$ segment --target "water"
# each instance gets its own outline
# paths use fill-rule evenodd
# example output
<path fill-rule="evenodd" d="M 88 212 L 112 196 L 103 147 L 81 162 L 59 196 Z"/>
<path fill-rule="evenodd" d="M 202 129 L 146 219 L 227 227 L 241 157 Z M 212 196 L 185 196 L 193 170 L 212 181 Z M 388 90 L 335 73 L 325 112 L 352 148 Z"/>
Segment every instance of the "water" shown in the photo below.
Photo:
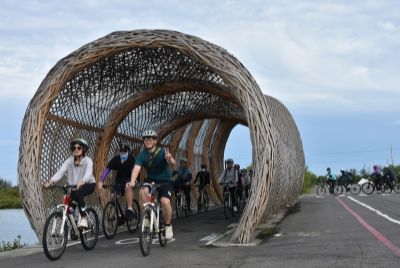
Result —
<path fill-rule="evenodd" d="M 21 235 L 21 243 L 29 245 L 36 244 L 38 241 L 35 233 L 31 228 L 27 218 L 23 210 L 24 209 L 0 209 L 0 244 L 2 240 L 3 241 L 8 242 L 13 242 L 17 237 L 17 235 Z"/>

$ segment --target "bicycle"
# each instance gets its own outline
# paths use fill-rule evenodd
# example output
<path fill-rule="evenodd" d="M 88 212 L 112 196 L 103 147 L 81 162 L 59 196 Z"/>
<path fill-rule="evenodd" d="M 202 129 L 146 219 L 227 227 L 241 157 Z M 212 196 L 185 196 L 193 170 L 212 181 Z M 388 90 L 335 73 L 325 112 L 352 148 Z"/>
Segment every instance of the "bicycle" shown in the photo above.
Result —
<path fill-rule="evenodd" d="M 102 225 L 104 233 L 106 238 L 110 239 L 114 237 L 117 231 L 119 226 L 125 223 L 129 232 L 133 233 L 138 229 L 140 218 L 140 212 L 139 205 L 138 201 L 134 199 L 132 204 L 133 214 L 134 214 L 132 219 L 127 218 L 118 199 L 122 195 L 117 193 L 116 188 L 119 185 L 115 184 L 111 184 L 107 185 L 103 185 L 103 188 L 111 188 L 111 199 L 105 206 L 103 212 Z"/>
<path fill-rule="evenodd" d="M 383 193 L 387 193 L 388 194 L 392 192 L 392 188 L 385 182 L 381 182 L 376 184 L 375 183 L 371 178 L 368 178 L 368 182 L 364 183 L 361 187 L 362 191 L 366 194 L 371 194 L 375 191 L 379 194 Z"/>
<path fill-rule="evenodd" d="M 149 194 L 146 201 L 143 205 L 143 213 L 141 219 L 140 231 L 139 238 L 140 249 L 143 256 L 148 256 L 150 253 L 154 235 L 158 235 L 158 239 L 161 247 L 165 247 L 167 244 L 167 240 L 165 236 L 165 225 L 164 220 L 162 214 L 162 208 L 159 201 L 156 200 L 157 194 L 157 190 L 159 186 L 153 183 L 145 183 L 141 186 L 149 188 Z"/>
<path fill-rule="evenodd" d="M 176 215 L 178 219 L 185 217 L 183 216 L 188 217 L 188 209 L 187 205 L 186 196 L 182 189 L 180 187 L 178 191 L 176 194 L 175 206 L 176 210 Z"/>
<path fill-rule="evenodd" d="M 233 219 L 235 213 L 233 208 L 232 197 L 228 187 L 230 185 L 227 183 L 223 183 L 224 188 L 223 192 L 224 212 L 225 218 L 228 219 L 229 219 L 231 215 Z"/>
<path fill-rule="evenodd" d="M 63 254 L 66 247 L 68 236 L 68 221 L 72 228 L 71 228 L 70 238 L 73 240 L 77 239 L 77 234 L 79 233 L 82 246 L 87 250 L 90 250 L 94 248 L 97 242 L 99 233 L 99 220 L 96 211 L 92 208 L 86 208 L 85 212 L 86 212 L 88 220 L 88 229 L 78 228 L 74 215 L 80 211 L 74 211 L 74 209 L 71 205 L 72 201 L 70 197 L 71 190 L 76 189 L 76 185 L 62 186 L 53 185 L 48 188 L 55 188 L 62 189 L 64 192 L 63 204 L 56 205 L 56 210 L 51 213 L 47 218 L 44 226 L 42 242 L 45 255 L 52 261 L 59 259 Z"/>
<path fill-rule="evenodd" d="M 198 213 L 201 213 L 202 209 L 205 212 L 207 212 L 209 208 L 209 198 L 204 189 L 204 187 L 200 187 L 200 185 L 196 185 L 196 186 L 198 189 L 199 194 L 198 199 L 197 205 L 198 211 Z"/>
<path fill-rule="evenodd" d="M 341 185 L 337 184 L 333 186 L 333 189 L 332 188 L 332 186 L 325 181 L 322 181 L 322 179 L 316 190 L 316 194 L 321 197 L 325 196 L 327 191 L 332 194 L 339 195 L 343 193 L 344 191 L 344 187 Z M 331 188 L 333 191 L 332 193 L 331 192 Z"/>

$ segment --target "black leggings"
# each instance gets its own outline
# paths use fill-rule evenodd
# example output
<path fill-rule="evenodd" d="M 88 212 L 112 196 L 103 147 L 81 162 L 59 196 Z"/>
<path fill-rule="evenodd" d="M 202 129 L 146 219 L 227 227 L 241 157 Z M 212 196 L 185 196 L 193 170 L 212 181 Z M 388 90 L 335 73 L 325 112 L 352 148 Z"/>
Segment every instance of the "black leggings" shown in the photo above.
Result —
<path fill-rule="evenodd" d="M 72 191 L 70 195 L 71 199 L 77 202 L 79 211 L 81 216 L 86 216 L 86 213 L 81 209 L 84 208 L 85 208 L 85 204 L 84 197 L 94 192 L 96 185 L 96 183 L 89 183 L 91 184 L 86 184 L 82 185 L 80 189 Z"/>

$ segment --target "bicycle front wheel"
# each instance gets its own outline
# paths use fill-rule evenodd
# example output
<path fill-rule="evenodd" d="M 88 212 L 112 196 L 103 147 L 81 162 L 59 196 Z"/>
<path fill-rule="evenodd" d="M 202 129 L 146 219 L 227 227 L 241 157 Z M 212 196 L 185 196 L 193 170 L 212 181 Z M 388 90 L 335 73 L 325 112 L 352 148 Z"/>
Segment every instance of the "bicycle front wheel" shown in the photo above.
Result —
<path fill-rule="evenodd" d="M 68 227 L 66 221 L 62 231 L 62 220 L 63 216 L 61 212 L 57 211 L 51 214 L 47 219 L 44 226 L 42 242 L 44 251 L 46 257 L 53 261 L 59 259 L 63 254 L 65 250 L 67 242 L 68 232 Z"/>
<path fill-rule="evenodd" d="M 80 229 L 79 232 L 82 246 L 87 250 L 90 250 L 94 248 L 97 242 L 99 233 L 99 221 L 98 216 L 96 212 L 93 208 L 87 208 L 86 211 L 88 223 L 88 228 L 86 229 Z"/>
<path fill-rule="evenodd" d="M 118 229 L 118 220 L 117 209 L 115 205 L 114 201 L 109 201 L 106 205 L 103 211 L 102 226 L 106 238 L 110 239 L 114 237 Z"/>
<path fill-rule="evenodd" d="M 150 253 L 152 244 L 153 236 L 152 229 L 150 225 L 151 221 L 151 209 L 147 208 L 143 210 L 143 214 L 141 220 L 140 230 L 139 239 L 140 249 L 142 253 L 143 256 L 148 256 Z"/>
<path fill-rule="evenodd" d="M 341 185 L 336 185 L 334 188 L 334 193 L 335 195 L 339 195 L 343 194 L 344 190 L 345 187 Z"/>
<path fill-rule="evenodd" d="M 232 215 L 230 209 L 231 211 L 230 205 L 229 198 L 226 194 L 224 197 L 224 214 L 226 219 L 229 219 L 231 215 Z"/>
<path fill-rule="evenodd" d="M 183 218 L 184 214 L 184 201 L 182 196 L 180 195 L 178 195 L 176 199 L 175 205 L 176 209 L 176 215 L 178 219 Z"/>
<path fill-rule="evenodd" d="M 207 195 L 205 195 L 204 202 L 204 208 L 205 212 L 207 212 L 209 208 L 209 199 Z"/>
<path fill-rule="evenodd" d="M 394 190 L 393 188 L 394 192 L 399 193 L 400 191 L 400 184 L 396 183 L 394 186 Z"/>
<path fill-rule="evenodd" d="M 133 202 L 132 207 L 134 215 L 132 219 L 126 221 L 127 227 L 129 231 L 129 232 L 133 233 L 134 232 L 138 229 L 140 220 L 140 212 L 139 205 L 138 201 L 134 199 Z"/>
<path fill-rule="evenodd" d="M 367 194 L 371 194 L 374 190 L 375 189 L 374 185 L 370 182 L 367 182 L 363 184 L 361 188 L 364 193 Z"/>

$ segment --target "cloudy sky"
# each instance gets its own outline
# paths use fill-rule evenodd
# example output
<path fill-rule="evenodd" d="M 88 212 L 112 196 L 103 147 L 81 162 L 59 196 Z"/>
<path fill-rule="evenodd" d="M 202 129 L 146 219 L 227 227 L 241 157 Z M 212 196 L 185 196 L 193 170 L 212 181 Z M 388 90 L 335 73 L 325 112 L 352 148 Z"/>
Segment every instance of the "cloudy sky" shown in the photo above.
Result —
<path fill-rule="evenodd" d="M 328 165 L 337 173 L 341 169 L 370 167 L 375 163 L 385 165 L 389 162 L 400 163 L 400 52 L 400 1 L 367 0 L 335 1 L 183 1 L 94 1 L 25 1 L 1 0 L 0 6 L 0 177 L 16 182 L 20 127 L 27 105 L 49 70 L 57 61 L 82 46 L 113 31 L 143 29 L 169 29 L 195 35 L 223 47 L 238 58 L 253 75 L 265 94 L 275 97 L 284 103 L 293 115 L 301 134 L 307 163 L 311 171 L 322 175 Z M 227 146 L 226 156 L 234 158 L 242 165 L 248 165 L 251 161 L 251 144 L 243 145 L 243 138 L 249 139 L 248 128 L 238 127 L 233 132 Z"/>

